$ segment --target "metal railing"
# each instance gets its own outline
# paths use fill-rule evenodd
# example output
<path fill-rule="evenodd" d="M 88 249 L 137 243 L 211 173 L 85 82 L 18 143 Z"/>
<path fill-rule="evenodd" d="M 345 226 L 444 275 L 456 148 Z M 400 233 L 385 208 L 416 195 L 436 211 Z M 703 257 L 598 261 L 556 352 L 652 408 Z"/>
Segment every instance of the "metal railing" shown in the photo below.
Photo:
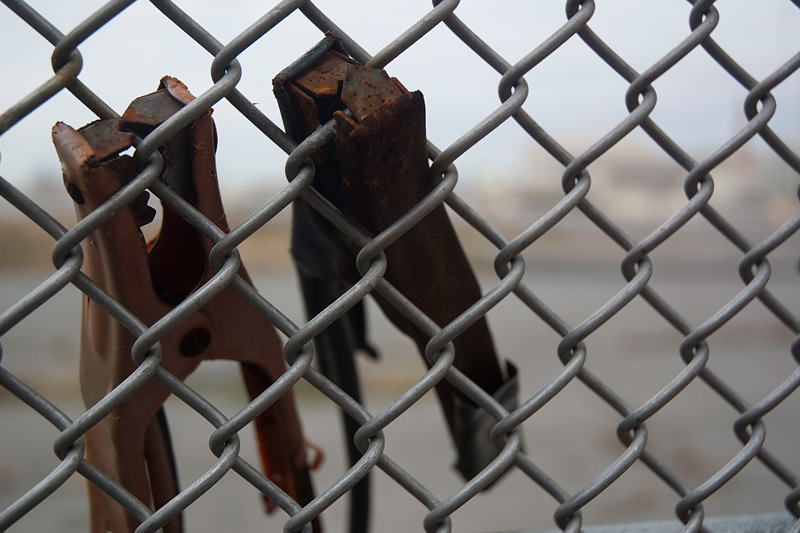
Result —
<path fill-rule="evenodd" d="M 74 5 L 72 30 L 21 1 L 3 0 L 3 64 L 30 63 L 28 41 L 49 42 L 53 74 L 43 82 L 5 66 L 0 121 L 0 192 L 9 229 L 38 227 L 51 238 L 52 270 L 21 291 L 9 289 L 0 304 L 0 384 L 17 399 L 0 395 L 0 405 L 26 405 L 22 418 L 2 417 L 9 448 L 0 447 L 0 470 L 46 470 L 34 482 L 0 484 L 0 529 L 32 530 L 36 515 L 55 515 L 56 525 L 87 514 L 82 496 L 68 496 L 59 507 L 50 506 L 83 477 L 106 491 L 144 519 L 139 531 L 156 531 L 174 514 L 212 508 L 237 530 L 235 505 L 256 507 L 267 478 L 246 467 L 232 419 L 250 421 L 276 398 L 225 404 L 157 368 L 152 377 L 174 394 L 171 406 L 204 425 L 175 427 L 175 440 L 225 443 L 194 462 L 181 494 L 155 514 L 86 460 L 82 436 L 130 392 L 115 389 L 88 411 L 38 377 L 44 368 L 25 366 L 32 354 L 8 346 L 13 335 L 47 335 L 47 307 L 76 288 L 141 337 L 158 340 L 193 311 L 180 305 L 150 329 L 83 274 L 82 241 L 145 188 L 217 243 L 211 256 L 223 271 L 238 268 L 240 247 L 258 261 L 258 236 L 283 224 L 280 216 L 299 195 L 313 199 L 304 162 L 332 127 L 323 127 L 298 147 L 278 125 L 265 66 L 267 56 L 298 57 L 328 32 L 340 38 L 349 55 L 366 65 L 385 69 L 428 98 L 429 139 L 456 138 L 442 149 L 431 147 L 432 166 L 445 175 L 438 187 L 480 276 L 484 296 L 460 318 L 471 322 L 485 315 L 495 331 L 500 352 L 519 366 L 520 405 L 510 413 L 452 367 L 445 377 L 499 419 L 494 431 L 510 439 L 489 470 L 466 482 L 453 477 L 446 440 L 426 441 L 445 426 L 424 409 L 439 370 L 395 368 L 389 356 L 366 369 L 364 405 L 345 395 L 311 365 L 314 355 L 304 347 L 365 293 L 353 291 L 312 321 L 289 319 L 298 303 L 254 289 L 234 276 L 215 276 L 202 288 L 211 295 L 231 286 L 285 335 L 286 356 L 297 373 L 301 419 L 335 465 L 316 479 L 318 497 L 308 507 L 264 519 L 277 530 L 298 531 L 318 515 L 335 531 L 339 507 L 357 476 L 381 470 L 372 522 L 375 531 L 460 531 L 547 528 L 578 531 L 585 525 L 663 520 L 684 531 L 716 530 L 714 515 L 783 513 L 768 521 L 775 530 L 800 531 L 797 389 L 800 379 L 797 260 L 799 136 L 779 118 L 778 93 L 797 123 L 797 43 L 780 48 L 786 57 L 765 56 L 752 75 L 714 37 L 725 26 L 727 2 L 699 1 L 669 6 L 687 20 L 666 36 L 643 69 L 636 69 L 609 42 L 629 51 L 649 45 L 624 38 L 639 29 L 626 17 L 639 6 L 569 0 L 560 23 L 534 31 L 532 20 L 554 5 L 497 3 L 488 12 L 444 0 L 430 8 L 409 2 L 393 16 L 374 6 L 286 1 L 247 21 L 240 12 L 226 24 L 197 7 L 164 0 L 110 2 L 83 16 Z M 125 86 L 143 60 L 182 78 L 186 62 L 210 67 L 210 84 L 192 101 L 201 112 L 215 106 L 222 152 L 228 119 L 248 147 L 218 162 L 222 182 L 228 165 L 282 173 L 289 182 L 270 198 L 266 185 L 252 208 L 227 235 L 162 186 L 146 168 L 115 197 L 78 224 L 59 217 L 56 206 L 72 205 L 68 196 L 36 192 L 14 164 L 29 149 L 37 158 L 54 154 L 45 131 L 23 149 L 24 127 L 62 112 L 78 118 L 75 102 L 98 118 L 116 118 L 124 104 L 145 91 Z M 364 460 L 351 469 L 335 463 L 337 444 L 327 431 L 314 435 L 315 416 L 330 418 L 341 409 L 363 425 Z M 369 249 L 368 264 L 384 261 L 381 244 L 408 228 L 392 225 L 375 242 L 339 213 L 317 202 L 315 207 Z M 57 460 L 17 452 L 40 416 L 58 430 L 47 434 Z M 732 134 L 717 135 L 718 115 L 680 115 L 719 104 L 724 83 L 736 91 L 736 105 L 721 104 L 726 120 L 744 106 Z M 140 162 L 187 123 L 180 117 L 135 149 Z M 142 19 L 168 34 L 163 46 L 195 50 L 190 57 L 175 57 L 165 48 L 150 51 Z M 390 297 L 385 280 L 370 273 L 369 290 L 383 291 L 406 316 L 421 315 L 406 299 Z M 795 4 L 772 8 L 791 40 L 800 19 Z M 98 43 L 117 55 L 114 64 L 84 60 L 80 50 Z M 746 47 L 757 48 L 774 37 L 747 19 Z M 671 107 L 657 90 L 661 82 L 686 90 Z M 385 384 L 392 398 L 370 401 L 370 379 Z M 456 323 L 443 325 L 435 340 L 443 346 L 462 327 Z M 35 361 L 60 368 L 64 357 L 55 350 Z M 569 52 L 578 48 L 592 68 L 575 67 Z M 386 329 L 376 343 L 398 343 L 402 353 L 411 352 Z M 21 238 L 4 231 L 4 250 L 15 250 Z M 238 478 L 236 497 L 213 489 Z M 606 95 L 605 83 L 617 100 L 594 102 L 591 95 Z M 25 271 L 8 251 L 7 270 Z M 495 39 L 514 55 L 503 56 L 491 47 Z M 153 340 L 137 352 L 147 364 Z M 417 21 L 391 34 L 410 13 Z M 429 195 L 422 213 L 443 200 Z M 606 127 L 599 133 L 589 125 L 595 116 Z M 681 69 L 701 57 L 701 71 Z M 500 471 L 511 473 L 483 492 Z M 359 36 L 387 45 L 371 49 Z M 499 102 L 488 105 L 489 91 L 497 90 Z M 196 523 L 192 530 L 212 530 L 209 523 Z M 756 20 L 763 7 L 746 6 Z M 556 139 L 582 147 L 573 153 Z M 725 78 L 713 87 L 704 76 Z M 157 78 L 139 81 L 152 90 Z M 135 388 L 152 379 L 143 373 Z M 494 276 L 480 269 L 492 263 Z"/>

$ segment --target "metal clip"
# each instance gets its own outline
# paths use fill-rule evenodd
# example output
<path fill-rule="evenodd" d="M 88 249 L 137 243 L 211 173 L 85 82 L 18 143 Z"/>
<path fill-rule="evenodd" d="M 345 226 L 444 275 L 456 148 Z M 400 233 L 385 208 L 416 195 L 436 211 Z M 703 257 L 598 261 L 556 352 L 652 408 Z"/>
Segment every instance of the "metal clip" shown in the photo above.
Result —
<path fill-rule="evenodd" d="M 336 138 L 313 155 L 316 171 L 312 186 L 361 227 L 376 236 L 422 201 L 437 185 L 428 167 L 424 97 L 419 91 L 408 92 L 397 79 L 389 77 L 383 70 L 364 67 L 345 54 L 338 39 L 329 36 L 316 47 L 272 80 L 287 131 L 298 143 L 332 118 L 336 121 Z M 441 204 L 384 250 L 388 263 L 385 279 L 437 324 L 445 327 L 483 296 L 445 209 Z M 359 249 L 300 198 L 295 202 L 292 246 L 310 314 L 325 308 L 359 277 L 354 261 Z M 444 379 L 435 387 L 458 452 L 457 469 L 467 478 L 473 477 L 496 457 L 498 451 L 488 435 L 496 420 Z M 482 317 L 456 338 L 454 366 L 511 411 L 516 407 L 517 376 L 511 365 L 500 364 L 486 320 Z M 320 360 L 330 359 L 331 365 L 346 364 L 359 344 L 347 340 L 346 335 L 331 328 L 318 336 L 319 345 L 334 352 L 319 351 Z M 422 355 L 430 338 L 383 298 L 373 294 L 387 317 L 416 343 Z M 363 318 L 343 317 L 343 329 L 351 328 L 350 337 L 365 345 Z"/>
<path fill-rule="evenodd" d="M 147 325 L 153 324 L 214 275 L 207 260 L 213 243 L 165 205 L 159 235 L 146 244 L 139 227 L 153 219 L 153 210 L 147 204 L 147 192 L 105 222 L 84 242 L 86 274 Z M 145 135 L 194 98 L 179 80 L 166 76 L 156 92 L 135 100 L 120 119 L 94 122 L 77 131 L 61 122 L 53 128 L 53 138 L 62 165 L 66 187 L 74 201 L 78 219 L 83 219 L 138 174 L 132 157 L 119 154 L 133 144 L 135 134 Z M 222 359 L 239 361 L 248 393 L 254 400 L 286 371 L 282 346 L 273 325 L 227 286 L 203 307 L 178 324 L 160 341 L 163 349 L 162 367 L 183 381 L 205 360 Z M 85 435 L 87 459 L 146 504 L 158 509 L 179 492 L 171 446 L 162 406 L 169 392 L 151 379 Z M 164 160 L 163 179 L 225 233 L 229 230 L 220 196 L 215 165 L 216 134 L 210 109 L 161 147 Z M 130 354 L 136 337 L 90 299 L 83 300 L 80 382 L 86 407 L 90 407 L 113 390 L 137 368 Z M 261 459 L 267 477 L 303 506 L 314 498 L 300 421 L 290 390 L 255 419 Z M 139 522 L 105 492 L 90 484 L 89 489 L 93 532 L 133 532 Z M 167 532 L 182 531 L 181 518 L 177 516 L 163 528 Z M 250 279 L 243 265 L 237 273 L 250 284 Z M 266 501 L 269 512 L 275 508 L 275 502 Z"/>

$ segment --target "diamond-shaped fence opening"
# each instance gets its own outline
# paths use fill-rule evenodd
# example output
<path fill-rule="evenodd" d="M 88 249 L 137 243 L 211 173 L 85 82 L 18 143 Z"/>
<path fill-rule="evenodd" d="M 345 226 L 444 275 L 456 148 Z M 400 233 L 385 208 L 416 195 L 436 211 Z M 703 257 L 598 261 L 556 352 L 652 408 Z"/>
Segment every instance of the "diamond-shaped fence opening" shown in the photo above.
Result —
<path fill-rule="evenodd" d="M 68 3 L 3 0 L 0 19 L 3 77 L 0 87 L 0 421 L 0 529 L 12 531 L 273 531 L 628 531 L 799 531 L 797 427 L 800 346 L 799 263 L 800 13 L 796 2 L 511 2 L 279 2 L 274 5 L 159 1 Z"/>

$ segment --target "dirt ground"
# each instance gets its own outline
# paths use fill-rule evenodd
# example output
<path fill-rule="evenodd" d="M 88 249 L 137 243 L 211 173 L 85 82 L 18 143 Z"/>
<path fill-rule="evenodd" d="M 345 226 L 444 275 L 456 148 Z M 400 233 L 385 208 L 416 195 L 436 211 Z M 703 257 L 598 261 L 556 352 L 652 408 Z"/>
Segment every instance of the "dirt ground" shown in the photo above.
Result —
<path fill-rule="evenodd" d="M 522 425 L 526 454 L 564 489 L 575 494 L 603 472 L 625 449 L 614 434 L 621 417 L 584 385 L 576 381 Z M 648 400 L 685 366 L 677 351 L 683 337 L 639 299 L 633 302 L 587 339 L 587 366 L 634 407 Z M 3 367 L 23 378 L 73 418 L 84 411 L 77 386 L 77 367 L 80 293 L 68 287 L 1 338 Z M 698 487 L 743 448 L 731 429 L 737 412 L 698 379 L 648 422 L 648 448 L 692 487 Z M 557 231 L 551 240 L 526 252 L 527 267 L 524 282 L 568 324 L 578 324 L 626 285 L 618 266 L 623 253 L 599 239 L 587 238 L 579 249 L 559 240 Z M 756 302 L 710 338 L 710 367 L 754 405 L 797 368 L 788 348 L 794 336 Z M 709 238 L 702 254 L 692 254 L 692 239 L 680 240 L 654 255 L 652 286 L 695 326 L 703 322 L 742 289 L 735 267 L 741 254 L 728 244 Z M 386 428 L 386 453 L 443 501 L 463 484 L 452 468 L 454 455 L 436 399 L 430 394 Z M 58 431 L 10 394 L 0 390 L 0 508 L 7 507 L 57 465 L 51 446 Z M 454 532 L 481 532 L 553 528 L 557 501 L 517 470 L 452 514 Z M 522 400 L 534 395 L 562 367 L 556 352 L 560 337 L 512 296 L 490 312 L 489 319 L 499 353 L 518 364 Z M 584 525 L 673 519 L 678 496 L 642 464 L 636 464 L 583 510 Z M 390 327 L 371 300 L 368 305 L 371 335 L 382 352 L 379 361 L 360 359 L 367 410 L 377 414 L 423 374 L 425 368 L 411 343 Z M 232 471 L 186 512 L 187 532 L 281 530 L 282 516 L 266 517 L 258 494 Z M 705 503 L 706 516 L 781 512 L 788 487 L 756 460 Z M 338 410 L 328 399 L 303 382 L 296 392 L 307 437 L 326 451 L 326 462 L 313 478 L 319 493 L 345 471 Z M 87 531 L 88 519 L 84 480 L 76 475 L 9 531 Z M 202 474 L 215 460 L 206 443 L 212 427 L 182 403 L 172 398 L 167 404 L 183 487 Z M 427 509 L 381 471 L 374 474 L 373 528 L 382 532 L 420 531 Z M 766 416 L 767 447 L 791 468 L 800 470 L 798 410 L 800 399 L 796 393 Z M 284 261 L 250 262 L 255 285 L 296 323 L 304 323 L 294 277 Z M 188 382 L 230 416 L 246 403 L 235 366 L 210 362 Z M 800 297 L 792 251 L 799 248 L 790 242 L 772 261 L 773 274 L 769 287 L 797 314 Z M 6 267 L 0 281 L 3 310 L 43 280 L 49 272 Z M 497 283 L 485 245 L 467 235 L 467 245 L 476 262 L 484 292 Z M 345 531 L 346 501 L 341 499 L 323 514 L 328 531 Z M 286 258 L 286 237 L 261 240 L 267 248 Z M 251 428 L 243 430 L 242 455 L 255 458 Z M 245 262 L 256 248 L 242 249 Z"/>

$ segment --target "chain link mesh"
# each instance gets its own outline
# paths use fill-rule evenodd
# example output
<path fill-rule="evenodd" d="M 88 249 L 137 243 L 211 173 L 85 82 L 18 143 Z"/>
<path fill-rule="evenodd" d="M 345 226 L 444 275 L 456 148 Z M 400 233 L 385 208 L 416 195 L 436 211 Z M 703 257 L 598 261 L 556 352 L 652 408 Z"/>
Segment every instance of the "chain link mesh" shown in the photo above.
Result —
<path fill-rule="evenodd" d="M 51 238 L 52 273 L 21 293 L 9 290 L 0 308 L 0 385 L 30 408 L 22 419 L 4 418 L 4 433 L 25 437 L 29 423 L 40 416 L 58 430 L 51 443 L 58 461 L 33 483 L 2 487 L 0 529 L 26 528 L 33 515 L 81 516 L 86 509 L 68 497 L 70 508 L 48 506 L 78 478 L 98 485 L 143 522 L 138 531 L 156 531 L 174 515 L 207 504 L 236 526 L 234 504 L 256 506 L 254 494 L 276 495 L 265 477 L 240 452 L 239 434 L 281 391 L 247 404 L 223 407 L 159 367 L 159 339 L 224 288 L 231 287 L 283 333 L 292 386 L 303 388 L 327 409 L 343 411 L 358 422 L 362 461 L 317 482 L 319 495 L 310 505 L 267 519 L 278 530 L 299 531 L 314 518 L 333 516 L 355 480 L 368 471 L 382 471 L 379 502 L 371 520 L 377 531 L 455 531 L 555 526 L 570 532 L 592 523 L 593 510 L 616 522 L 673 517 L 684 531 L 700 531 L 709 514 L 783 511 L 793 520 L 800 519 L 795 388 L 800 384 L 796 259 L 800 217 L 795 190 L 800 169 L 796 138 L 770 127 L 779 112 L 775 95 L 800 66 L 800 52 L 780 59 L 777 68 L 752 75 L 713 36 L 725 24 L 724 7 L 700 0 L 684 5 L 685 33 L 663 54 L 640 72 L 608 44 L 625 36 L 594 33 L 594 17 L 625 15 L 620 8 L 576 0 L 566 1 L 564 22 L 538 43 L 529 38 L 519 60 L 501 56 L 490 44 L 504 28 L 462 19 L 458 0 L 434 1 L 433 9 L 407 4 L 418 20 L 371 55 L 354 36 L 361 26 L 381 27 L 381 15 L 367 11 L 361 21 L 303 0 L 279 2 L 243 30 L 193 15 L 167 0 L 107 2 L 67 33 L 23 1 L 5 0 L 4 19 L 29 26 L 24 42 L 5 42 L 5 54 L 24 55 L 28 40 L 43 38 L 52 46 L 52 77 L 37 86 L 27 77 L 7 70 L 3 85 L 16 85 L 22 96 L 0 102 L 0 136 L 27 122 L 50 102 L 78 101 L 97 118 L 115 118 L 121 105 L 143 92 L 98 82 L 99 74 L 112 76 L 147 38 L 146 28 L 126 24 L 129 9 L 140 9 L 176 42 L 189 39 L 206 54 L 212 82 L 188 107 L 135 147 L 142 171 L 120 193 L 79 223 L 60 221 L 51 207 L 57 200 L 23 192 L 22 176 L 2 174 L 0 189 L 7 211 L 26 218 L 14 228 L 37 226 Z M 248 71 L 262 70 L 257 56 L 279 47 L 298 57 L 326 32 L 336 34 L 353 57 L 368 66 L 390 69 L 413 48 L 426 48 L 429 34 L 446 32 L 460 41 L 459 56 L 432 59 L 452 77 L 448 91 L 473 94 L 469 69 L 493 68 L 499 104 L 459 101 L 467 118 L 488 110 L 441 150 L 431 145 L 432 164 L 444 177 L 413 216 L 372 239 L 308 187 L 314 171 L 302 163 L 334 134 L 331 122 L 297 146 L 268 115 L 269 86 L 242 93 Z M 350 307 L 375 290 L 406 315 L 427 319 L 382 279 L 383 249 L 442 200 L 448 205 L 474 259 L 488 248 L 496 276 L 481 275 L 485 296 L 455 322 L 433 329 L 431 354 L 442 348 L 469 322 L 486 315 L 504 346 L 512 328 L 522 341 L 503 354 L 519 363 L 522 394 L 519 407 L 510 413 L 453 367 L 420 370 L 395 398 L 380 405 L 362 405 L 340 391 L 314 367 L 310 341 Z M 106 220 L 147 189 L 216 244 L 209 260 L 218 273 L 183 303 L 150 328 L 84 274 L 81 243 Z M 167 388 L 183 417 L 208 421 L 175 438 L 209 442 L 213 456 L 200 454 L 180 495 L 154 512 L 86 460 L 82 435 L 151 378 Z M 226 234 L 156 178 L 162 165 L 156 148 L 210 107 L 240 113 L 250 159 L 284 170 L 288 184 L 264 200 Z M 307 322 L 291 318 L 296 303 L 258 291 L 237 276 L 241 253 L 264 254 L 253 244 L 266 229 L 281 227 L 281 215 L 299 195 L 363 248 L 364 277 L 341 300 Z M 42 317 L 54 300 L 78 289 L 138 337 L 132 354 L 140 369 L 88 411 L 66 401 L 24 365 L 25 350 L 8 350 L 8 334 L 46 335 L 48 326 Z M 448 379 L 499 420 L 493 430 L 507 445 L 489 469 L 471 480 L 437 484 L 436 477 L 450 475 L 447 451 L 403 450 L 391 442 L 398 433 L 425 443 L 424 427 L 414 422 L 437 380 Z M 583 117 L 570 115 L 569 89 L 556 78 L 540 78 L 537 70 L 567 59 L 561 51 L 579 46 L 615 74 L 628 113 L 574 154 L 537 120 L 533 103 L 538 83 L 562 89 L 565 100 L 545 103 L 562 111 L 558 131 L 581 133 Z M 705 56 L 707 70 L 725 74 L 744 110 L 740 128 L 711 148 L 678 140 L 659 124 L 656 84 L 698 53 Z M 512 184 L 491 182 L 478 196 L 456 180 L 469 172 L 469 155 L 492 143 L 492 135 L 510 128 L 527 139 L 522 150 L 538 153 L 547 177 L 542 196 L 522 210 L 515 226 L 503 223 L 515 194 L 499 195 Z M 781 181 L 768 206 L 756 196 L 776 183 L 762 173 L 749 176 L 751 200 L 730 206 L 713 174 L 758 141 Z M 626 197 L 593 170 L 621 149 L 634 164 L 627 177 L 642 196 Z M 120 49 L 117 65 L 84 64 L 79 47 L 117 31 Z M 301 16 L 317 29 L 308 40 L 270 37 Z M 180 77 L 181 61 L 203 62 L 200 54 L 175 60 L 164 49 L 147 58 Z M 239 477 L 241 495 L 216 505 L 214 486 Z M 738 272 L 739 286 L 726 284 L 721 295 L 705 288 L 706 277 L 726 279 L 727 269 Z M 660 168 L 638 161 L 633 138 L 659 152 Z M 704 445 L 703 426 L 721 422 L 729 439 Z M 632 224 L 625 211 L 655 209 L 656 224 Z M 650 335 L 667 337 L 669 362 L 642 363 L 660 356 Z M 688 98 L 703 99 L 703 79 L 684 77 Z M 365 379 L 380 383 L 394 367 L 379 361 Z M 684 425 L 707 402 L 719 418 Z M 583 97 L 589 100 L 598 80 L 578 72 Z M 681 268 L 672 284 L 659 278 L 659 263 Z M 703 268 L 714 249 L 724 249 L 724 267 Z M 0 450 L 19 469 L 38 470 L 7 448 Z M 2 144 L 4 164 L 13 161 L 16 149 L 11 136 Z M 482 494 L 498 472 L 510 469 L 514 475 Z M 437 131 L 437 100 L 429 104 L 430 133 Z M 598 426 L 616 436 L 615 444 L 586 430 Z M 622 275 L 611 276 L 603 257 L 617 263 Z M 434 458 L 425 468 L 413 462 L 419 453 Z M 567 259 L 554 270 L 549 252 Z M 661 167 L 671 168 L 670 180 L 658 180 Z M 705 118 L 698 115 L 691 127 L 702 131 Z M 314 430 L 301 399 L 301 418 Z M 747 42 L 756 43 L 770 36 L 750 34 Z M 336 450 L 326 434 L 318 444 Z M 511 159 L 510 145 L 495 157 Z M 53 152 L 43 140 L 35 151 Z"/>

